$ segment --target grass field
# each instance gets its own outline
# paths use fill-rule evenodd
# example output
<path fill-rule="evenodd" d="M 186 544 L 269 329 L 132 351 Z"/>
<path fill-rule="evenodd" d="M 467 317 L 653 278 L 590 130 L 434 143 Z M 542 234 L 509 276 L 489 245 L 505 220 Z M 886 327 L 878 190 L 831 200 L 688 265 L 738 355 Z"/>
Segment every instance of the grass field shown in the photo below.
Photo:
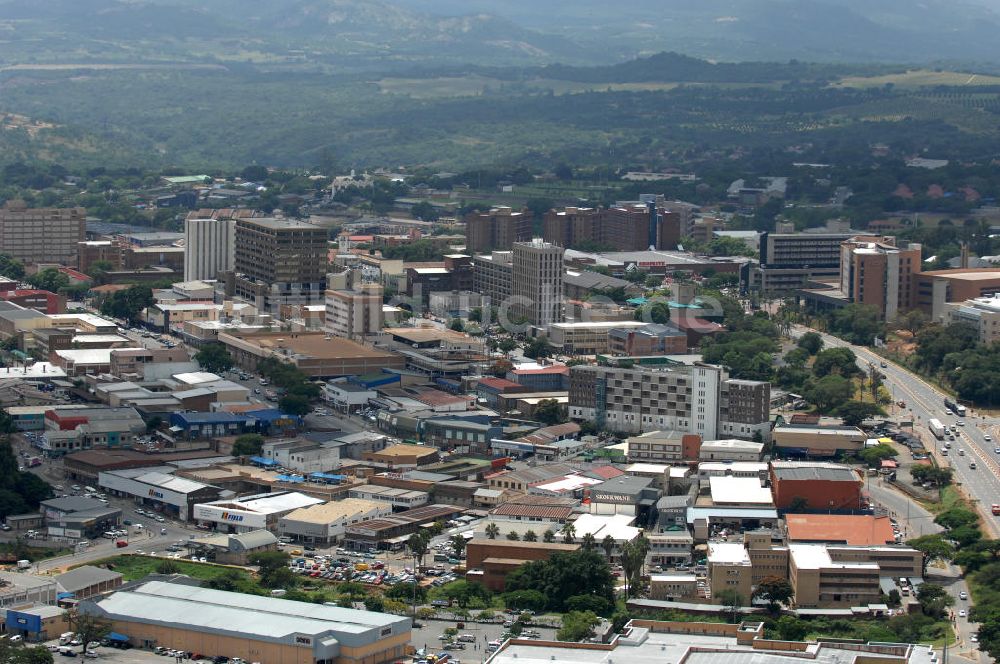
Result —
<path fill-rule="evenodd" d="M 949 71 L 937 71 L 926 69 L 918 69 L 902 73 L 871 77 L 846 77 L 835 83 L 833 87 L 852 88 L 863 88 L 882 87 L 888 84 L 903 88 L 914 88 L 940 86 L 977 86 L 1000 85 L 1000 77 Z"/>
<path fill-rule="evenodd" d="M 135 555 L 120 555 L 99 560 L 86 564 L 97 566 L 107 566 L 122 574 L 126 582 L 141 579 L 150 574 L 157 573 L 157 568 L 168 560 L 163 558 Z M 219 565 L 179 560 L 168 561 L 177 567 L 178 573 L 202 580 L 211 580 L 235 568 Z M 243 571 L 247 581 L 251 580 L 250 575 Z"/>

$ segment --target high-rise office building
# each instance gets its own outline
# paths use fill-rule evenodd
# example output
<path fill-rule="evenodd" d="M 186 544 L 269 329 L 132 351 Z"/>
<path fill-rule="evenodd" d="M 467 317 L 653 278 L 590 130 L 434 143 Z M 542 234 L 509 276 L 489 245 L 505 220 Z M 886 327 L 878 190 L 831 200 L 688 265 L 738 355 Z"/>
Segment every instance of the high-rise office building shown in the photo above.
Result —
<path fill-rule="evenodd" d="M 364 284 L 360 283 L 360 271 L 350 270 L 341 273 L 328 275 L 326 297 L 325 330 L 332 335 L 357 341 L 380 331 L 384 324 L 382 289 L 381 285 L 376 283 Z"/>
<path fill-rule="evenodd" d="M 705 441 L 722 437 L 753 438 L 757 432 L 766 440 L 770 434 L 769 402 L 770 398 L 770 383 L 730 379 L 725 369 L 714 365 L 698 364 L 694 366 L 573 366 L 570 371 L 569 414 L 574 419 L 594 421 L 613 430 L 635 433 L 662 430 L 699 434 Z"/>
<path fill-rule="evenodd" d="M 532 212 L 525 210 L 516 212 L 508 207 L 498 207 L 486 212 L 476 212 L 469 214 L 466 218 L 466 253 L 487 252 L 494 250 L 509 250 L 514 242 L 531 240 L 532 234 Z"/>
<path fill-rule="evenodd" d="M 86 212 L 84 208 L 29 208 L 24 201 L 16 200 L 7 202 L 0 210 L 0 253 L 5 253 L 26 264 L 43 263 L 57 263 L 69 266 L 76 266 L 78 262 L 78 244 L 85 240 Z"/>
<path fill-rule="evenodd" d="M 898 313 L 913 306 L 915 301 L 914 280 L 921 267 L 921 245 L 912 243 L 906 248 L 895 247 L 893 238 L 856 237 L 841 243 L 840 280 L 840 290 L 848 302 L 875 306 L 885 320 L 893 321 Z"/>
<path fill-rule="evenodd" d="M 255 305 L 262 312 L 276 313 L 282 305 L 319 304 L 325 302 L 325 281 L 328 245 L 326 229 L 302 221 L 270 218 L 238 219 L 235 226 L 234 287 L 235 295 Z"/>
<path fill-rule="evenodd" d="M 580 247 L 588 244 L 602 246 L 618 251 L 641 251 L 652 247 L 658 249 L 676 249 L 680 236 L 680 216 L 674 213 L 652 208 L 647 205 L 627 203 L 616 205 L 606 209 L 569 207 L 559 210 L 552 210 L 546 214 L 543 223 L 543 240 L 567 248 Z"/>
<path fill-rule="evenodd" d="M 511 312 L 516 316 L 524 317 L 533 326 L 544 327 L 562 320 L 563 280 L 564 269 L 563 264 L 564 248 L 536 238 L 528 242 L 515 242 L 512 247 L 512 278 L 511 289 L 512 301 Z"/>
<path fill-rule="evenodd" d="M 233 270 L 235 262 L 235 220 L 218 218 L 187 218 L 185 222 L 185 238 L 184 277 L 185 281 L 200 280 L 216 280 L 220 272 Z"/>

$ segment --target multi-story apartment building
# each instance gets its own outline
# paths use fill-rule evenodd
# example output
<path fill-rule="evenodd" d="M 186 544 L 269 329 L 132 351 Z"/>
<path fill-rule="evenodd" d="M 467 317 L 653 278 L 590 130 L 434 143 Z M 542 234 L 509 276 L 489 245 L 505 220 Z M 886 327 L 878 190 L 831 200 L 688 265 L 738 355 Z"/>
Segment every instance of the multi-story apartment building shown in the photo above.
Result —
<path fill-rule="evenodd" d="M 185 221 L 184 279 L 188 281 L 197 280 L 214 280 L 218 278 L 219 273 L 233 270 L 235 263 L 235 232 L 236 220 L 228 218 L 221 218 L 190 216 Z"/>
<path fill-rule="evenodd" d="M 764 232 L 760 239 L 760 265 L 751 271 L 750 288 L 771 293 L 791 292 L 805 286 L 812 279 L 836 278 L 839 274 L 841 244 L 852 236 L 848 233 L 780 233 Z"/>
<path fill-rule="evenodd" d="M 58 263 L 69 266 L 78 265 L 78 244 L 85 240 L 86 212 L 84 208 L 28 208 L 24 201 L 7 201 L 0 211 L 0 253 L 5 253 L 26 264 L 41 263 Z"/>
<path fill-rule="evenodd" d="M 237 220 L 235 231 L 235 294 L 252 303 L 262 312 L 276 313 L 282 305 L 318 304 L 324 302 L 325 272 L 327 261 L 327 232 L 324 228 L 296 220 L 267 218 L 251 218 Z"/>
<path fill-rule="evenodd" d="M 553 210 L 546 214 L 543 225 L 543 240 L 564 247 L 576 247 L 586 243 L 602 245 L 621 251 L 640 251 L 652 247 L 658 249 L 676 249 L 681 233 L 679 214 L 636 203 L 623 203 L 607 208 L 588 208 L 568 207 L 561 210 Z"/>
<path fill-rule="evenodd" d="M 328 288 L 326 296 L 325 330 L 332 335 L 358 341 L 381 330 L 384 324 L 382 289 L 381 284 L 360 284 L 355 270 L 342 273 L 328 276 Z"/>
<path fill-rule="evenodd" d="M 489 254 L 475 256 L 473 260 L 474 272 L 474 290 L 484 298 L 489 299 L 491 306 L 498 306 L 510 297 L 513 277 L 513 253 L 509 251 L 494 251 Z"/>
<path fill-rule="evenodd" d="M 850 302 L 875 306 L 886 320 L 893 320 L 900 311 L 910 308 L 914 301 L 913 292 L 914 276 L 921 268 L 921 248 L 919 244 L 911 244 L 906 248 L 896 248 L 894 238 L 888 237 L 878 239 L 859 237 L 844 242 L 841 246 L 840 279 L 840 291 L 845 294 Z"/>
<path fill-rule="evenodd" d="M 724 368 L 712 365 L 698 364 L 693 366 L 648 367 L 644 366 L 573 366 L 570 373 L 569 414 L 573 419 L 593 420 L 601 426 L 624 432 L 667 430 L 699 434 L 703 439 L 714 440 L 723 437 L 752 438 L 757 434 L 766 441 L 770 434 L 769 410 L 770 384 L 766 382 L 731 380 Z"/>
<path fill-rule="evenodd" d="M 525 210 L 516 212 L 508 207 L 496 207 L 487 212 L 474 212 L 466 217 L 466 252 L 486 252 L 496 250 L 509 250 L 515 242 L 529 241 L 532 236 L 532 212 Z"/>
<path fill-rule="evenodd" d="M 514 242 L 512 249 L 512 276 L 511 289 L 512 303 L 511 310 L 513 314 L 524 318 L 533 326 L 544 328 L 563 319 L 562 303 L 563 297 L 563 248 L 536 238 L 529 242 Z"/>

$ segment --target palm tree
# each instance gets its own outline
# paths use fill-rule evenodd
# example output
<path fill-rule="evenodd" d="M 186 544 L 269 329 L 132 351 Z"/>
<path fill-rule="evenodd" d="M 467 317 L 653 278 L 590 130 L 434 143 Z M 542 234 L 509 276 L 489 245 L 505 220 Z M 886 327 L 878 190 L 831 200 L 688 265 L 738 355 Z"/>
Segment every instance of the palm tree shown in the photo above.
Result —
<path fill-rule="evenodd" d="M 491 523 L 486 526 L 485 533 L 488 538 L 492 540 L 496 539 L 500 532 L 500 528 L 494 523 Z"/>
<path fill-rule="evenodd" d="M 543 541 L 546 543 L 551 543 L 555 541 L 555 536 L 552 530 L 546 530 L 543 536 Z"/>
<path fill-rule="evenodd" d="M 507 535 L 507 539 L 513 541 L 518 541 L 520 538 L 519 534 L 515 531 L 510 531 Z"/>
<path fill-rule="evenodd" d="M 467 544 L 465 537 L 460 534 L 456 534 L 450 538 L 450 544 L 457 558 L 462 558 Z"/>
<path fill-rule="evenodd" d="M 522 540 L 526 542 L 536 542 L 538 538 L 537 534 L 532 530 L 528 530 L 523 534 Z"/>
<path fill-rule="evenodd" d="M 575 539 L 575 528 L 572 523 L 568 523 L 562 528 L 563 535 L 563 539 L 564 543 L 569 544 L 574 543 Z"/>
<path fill-rule="evenodd" d="M 582 546 L 584 550 L 588 551 L 592 551 L 596 546 L 596 539 L 593 534 L 588 532 L 583 536 L 582 541 Z"/>
<path fill-rule="evenodd" d="M 607 558 L 610 560 L 615 547 L 615 541 L 613 537 L 609 533 L 602 541 L 602 547 L 604 550 Z"/>
<path fill-rule="evenodd" d="M 423 560 L 428 550 L 428 546 L 431 538 L 429 532 L 425 530 L 421 530 L 410 535 L 407 541 L 407 546 L 417 562 L 418 567 L 422 565 Z"/>

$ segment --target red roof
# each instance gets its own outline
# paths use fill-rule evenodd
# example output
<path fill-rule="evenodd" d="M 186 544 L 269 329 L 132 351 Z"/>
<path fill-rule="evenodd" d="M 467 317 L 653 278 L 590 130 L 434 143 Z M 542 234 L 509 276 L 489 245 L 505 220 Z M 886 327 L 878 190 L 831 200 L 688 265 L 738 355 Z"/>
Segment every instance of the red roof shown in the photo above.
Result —
<path fill-rule="evenodd" d="M 498 391 L 502 391 L 510 389 L 519 389 L 523 387 L 519 384 L 502 378 L 492 377 L 488 377 L 479 380 L 478 385 L 490 388 Z"/>
<path fill-rule="evenodd" d="M 723 331 L 725 328 L 720 324 L 703 319 L 697 318 L 689 318 L 682 316 L 675 320 L 671 320 L 671 323 L 680 329 L 686 330 L 691 329 L 703 333 L 714 333 Z"/>
<path fill-rule="evenodd" d="M 611 465 L 605 465 L 603 466 L 597 466 L 589 470 L 589 473 L 607 480 L 613 479 L 625 475 L 624 471 Z"/>
<path fill-rule="evenodd" d="M 81 281 L 88 281 L 92 280 L 90 276 L 72 268 L 66 267 L 59 267 L 58 271 L 76 280 Z"/>

